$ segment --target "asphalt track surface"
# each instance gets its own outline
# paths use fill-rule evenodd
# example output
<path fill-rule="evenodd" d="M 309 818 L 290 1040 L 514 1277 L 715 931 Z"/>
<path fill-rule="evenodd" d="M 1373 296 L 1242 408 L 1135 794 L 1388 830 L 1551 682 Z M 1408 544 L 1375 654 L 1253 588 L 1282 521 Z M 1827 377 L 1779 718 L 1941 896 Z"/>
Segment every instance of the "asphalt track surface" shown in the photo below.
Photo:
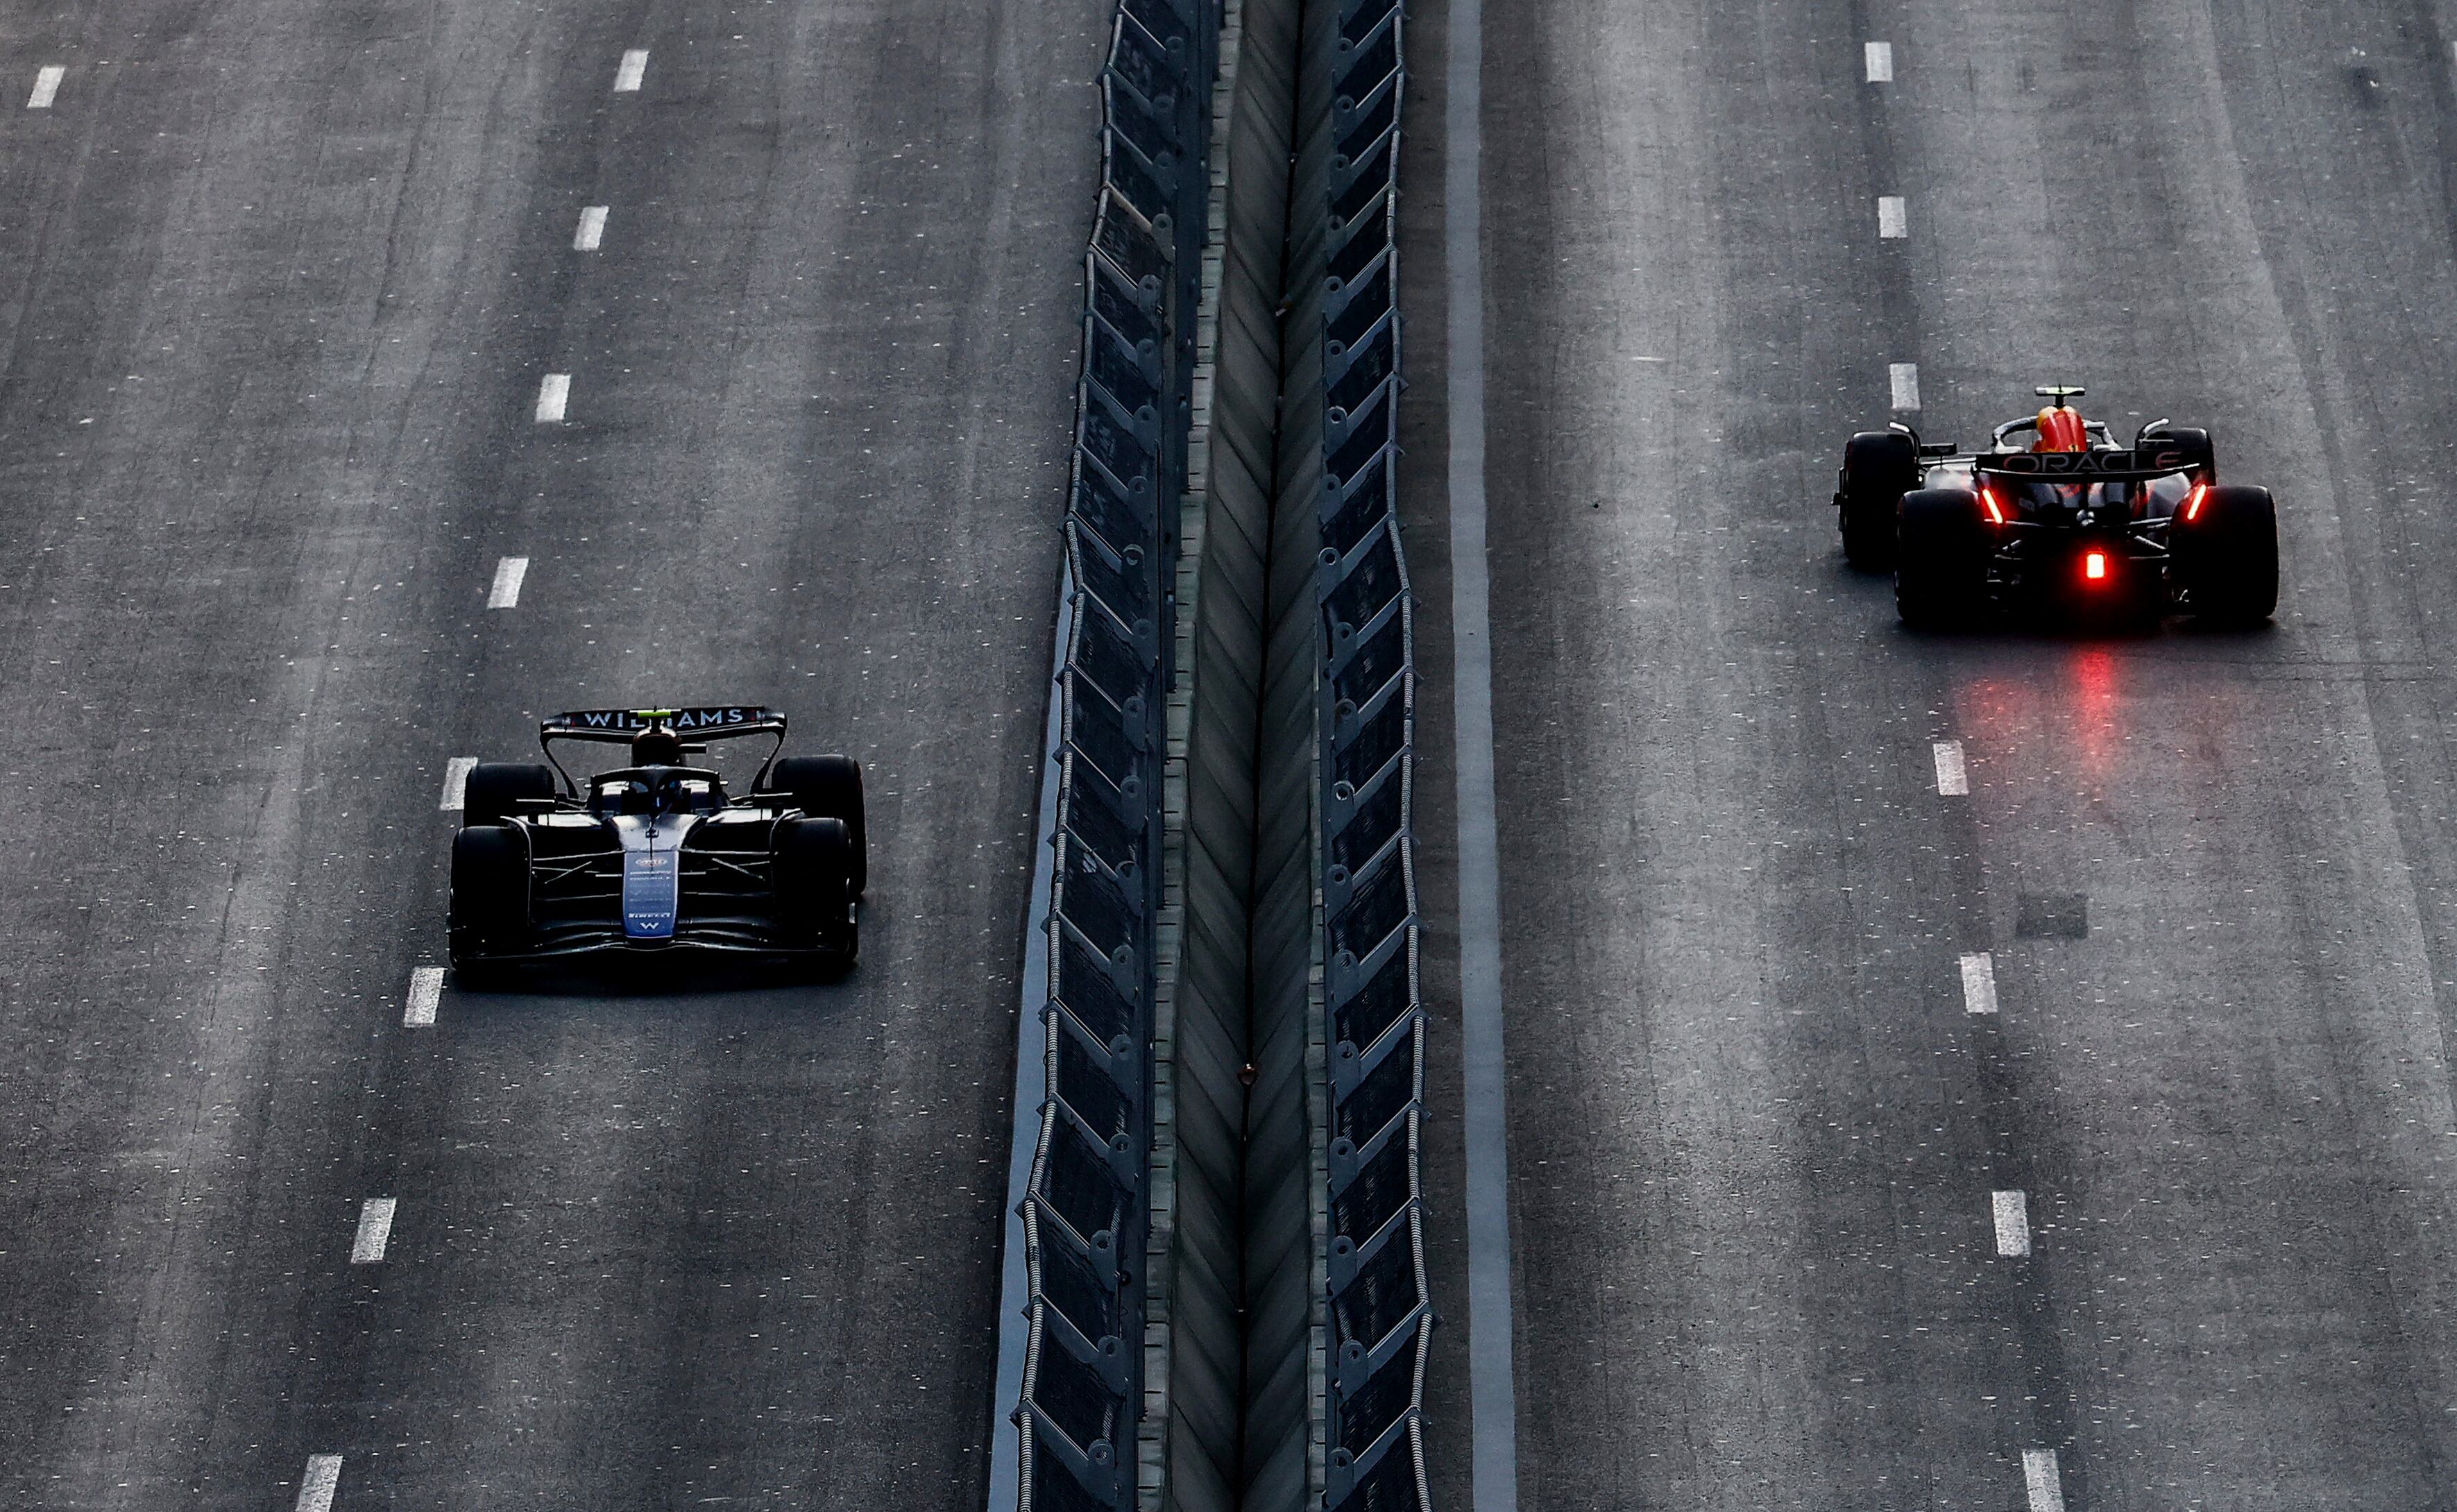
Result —
<path fill-rule="evenodd" d="M 2456 512 L 2457 266 L 2450 18 L 2426 5 L 2106 3 L 1527 0 L 1487 14 L 1484 134 L 1491 568 L 1522 1502 L 1539 1507 L 2162 1509 L 2457 1506 L 2457 1134 L 2450 1070 L 2457 995 Z M 2282 505 L 2286 590 L 2274 629 L 2253 633 L 1908 635 L 1884 583 L 1842 565 L 1827 502 L 1842 439 L 1886 421 L 1894 362 L 1916 364 L 1926 434 L 1973 444 L 2044 383 L 2078 383 L 2119 431 L 2159 415 L 2214 428 L 2227 477 L 2270 486 Z M 1424 6 L 1413 37 L 1412 311 L 1411 558 L 1422 601 L 1448 603 L 1441 464 L 1441 6 Z M 1452 981 L 1447 647 L 1427 614 L 1421 821 L 1435 988 Z M 1464 1257 L 1437 1221 L 1434 1257 L 1448 1327 L 1432 1389 L 1438 1505 L 1465 1506 Z M 2020 1192 L 2032 1253 L 2000 1254 L 1996 1192 Z M 1970 1012 L 1961 958 L 1988 955 L 1998 1011 Z M 1455 1117 L 1430 1177 L 1455 1215 L 1459 1162 Z M 1969 794 L 1940 795 L 1933 746 L 1960 742 Z M 1907 236 L 1880 238 L 1879 197 L 1900 197 Z M 1892 80 L 1868 81 L 1867 43 L 1890 43 Z"/>
<path fill-rule="evenodd" d="M 193 8 L 0 11 L 0 638 L 10 698 L 0 909 L 0 1496 L 39 1507 L 288 1506 L 314 1455 L 341 1455 L 335 1505 L 968 1504 L 980 1497 L 1019 955 L 1093 118 L 1100 4 Z M 2457 1142 L 2447 1037 L 2457 994 L 2448 673 L 2456 574 L 2450 19 L 2429 6 L 1521 1 L 1485 37 L 1489 493 L 1523 1500 L 1546 1507 L 2449 1507 L 2457 1494 Z M 518 754 L 556 706 L 705 696 L 768 699 L 871 764 L 875 872 L 863 967 L 833 988 L 679 982 L 443 999 L 432 1029 L 401 1024 L 411 971 L 440 962 L 446 761 Z M 2288 589 L 2275 630 L 2254 634 L 1906 636 L 1882 585 L 1842 568 L 1825 503 L 1841 437 L 1886 418 L 1889 363 L 1916 363 L 1928 433 L 1972 440 L 2045 381 L 2088 383 L 2096 414 L 2210 424 L 2228 474 L 2281 496 Z M 1411 549 L 1421 600 L 1443 604 L 1439 4 L 1413 36 Z M 1424 861 L 1434 984 L 1449 969 L 1447 643 L 1425 615 Z M 1438 1505 L 1465 1506 L 1463 1348 L 1433 1381 Z M 349 1261 L 364 1202 L 397 1202 L 382 1262 Z M 1995 1192 L 2019 1192 L 2034 1253 L 2000 1255 Z M 1987 953 L 1998 1011 L 1970 1013 L 1961 960 Z M 1465 1295 L 1456 1232 L 1435 1228 L 1437 1294 Z M 500 558 L 530 559 L 516 607 L 484 608 Z M 1935 743 L 1961 743 L 1969 795 L 1936 792 Z M 1460 1156 L 1437 1142 L 1433 1194 L 1456 1211 Z M 531 419 L 550 373 L 572 377 L 563 423 Z M 571 248 L 587 206 L 610 209 L 598 251 Z M 1879 237 L 1880 196 L 1905 198 L 1904 238 Z"/>
<path fill-rule="evenodd" d="M 0 639 L 8 698 L 0 910 L 0 1502 L 31 1508 L 290 1507 L 314 1455 L 341 1455 L 335 1506 L 964 1505 L 981 1496 L 1014 1026 L 1096 120 L 1101 0 L 927 4 L 132 4 L 0 10 Z M 555 708 L 673 700 L 766 700 L 791 712 L 801 750 L 850 749 L 869 765 L 873 873 L 862 966 L 842 984 L 558 980 L 535 994 L 444 994 L 433 1028 L 403 1026 L 413 968 L 440 963 L 451 757 L 522 758 Z M 397 1203 L 382 1262 L 350 1263 L 364 1202 Z M 505 556 L 530 559 L 515 607 L 484 607 Z M 533 419 L 543 380 L 571 376 L 563 423 Z M 589 205 L 609 207 L 597 250 L 572 247 Z M 48 106 L 27 108 L 42 67 L 64 69 Z M 632 49 L 649 52 L 636 92 L 614 89 Z"/>

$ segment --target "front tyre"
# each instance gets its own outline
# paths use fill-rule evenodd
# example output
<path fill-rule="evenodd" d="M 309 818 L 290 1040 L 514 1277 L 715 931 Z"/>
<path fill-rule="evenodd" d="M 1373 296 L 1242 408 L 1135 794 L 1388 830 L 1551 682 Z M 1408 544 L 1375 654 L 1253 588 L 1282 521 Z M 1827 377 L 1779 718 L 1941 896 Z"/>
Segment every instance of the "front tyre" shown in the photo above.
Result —
<path fill-rule="evenodd" d="M 526 848 L 518 831 L 507 825 L 466 826 L 455 834 L 451 858 L 447 933 L 450 963 L 460 972 L 493 955 L 519 948 L 530 929 L 530 877 Z"/>
<path fill-rule="evenodd" d="M 1856 433 L 1847 445 L 1835 497 L 1840 532 L 1847 560 L 1856 570 L 1886 572 L 1894 565 L 1897 502 L 1919 482 L 1917 452 L 1912 438 L 1896 431 Z"/>
<path fill-rule="evenodd" d="M 538 800 L 550 801 L 557 794 L 552 769 L 539 763 L 480 762 L 470 771 L 464 793 L 463 823 L 469 826 L 498 826 Z"/>
<path fill-rule="evenodd" d="M 2208 431 L 2202 428 L 2169 425 L 2146 432 L 2137 439 L 2142 446 L 2178 454 L 2195 481 L 2215 484 L 2218 478 L 2214 444 Z"/>
<path fill-rule="evenodd" d="M 834 951 L 850 966 L 858 954 L 858 930 L 853 877 L 854 854 L 847 827 L 836 818 L 802 817 L 777 820 L 774 840 L 773 871 L 779 923 L 789 942 Z"/>
<path fill-rule="evenodd" d="M 772 781 L 775 787 L 791 796 L 795 805 L 810 817 L 835 818 L 845 826 L 851 850 L 850 881 L 856 899 L 866 892 L 866 822 L 860 763 L 842 754 L 788 757 L 777 761 Z"/>
<path fill-rule="evenodd" d="M 2172 564 L 2188 610 L 2201 622 L 2217 625 L 2248 626 L 2265 621 L 2275 612 L 2280 586 L 2280 564 L 2274 499 L 2266 488 L 2253 487 L 2211 487 L 2192 519 L 2177 516 L 2169 529 Z"/>
<path fill-rule="evenodd" d="M 1963 628 L 1977 618 L 1986 606 L 1986 575 L 1994 542 L 1975 492 L 1966 488 L 1915 490 L 1903 496 L 1898 507 L 1895 567 L 1895 588 L 1898 614 L 1912 629 L 1938 631 Z"/>

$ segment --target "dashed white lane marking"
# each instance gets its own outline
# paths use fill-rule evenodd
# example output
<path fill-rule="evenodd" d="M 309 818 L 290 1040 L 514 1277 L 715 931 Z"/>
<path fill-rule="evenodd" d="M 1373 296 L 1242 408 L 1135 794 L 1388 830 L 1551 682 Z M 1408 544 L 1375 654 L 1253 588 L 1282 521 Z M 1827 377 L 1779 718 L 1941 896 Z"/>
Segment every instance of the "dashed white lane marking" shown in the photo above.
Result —
<path fill-rule="evenodd" d="M 28 101 L 28 108 L 36 110 L 52 108 L 65 72 L 64 65 L 48 65 L 39 69 L 34 86 Z"/>
<path fill-rule="evenodd" d="M 1967 953 L 1960 957 L 1960 972 L 1967 1013 L 1974 1015 L 1993 1015 L 1998 1011 L 1995 982 L 1991 953 Z"/>
<path fill-rule="evenodd" d="M 383 1261 L 396 1208 L 396 1199 L 389 1197 L 364 1199 L 354 1239 L 350 1258 L 352 1264 L 372 1264 Z"/>
<path fill-rule="evenodd" d="M 1937 793 L 1945 797 L 1967 796 L 1969 791 L 1966 761 L 1963 747 L 1958 740 L 1934 741 L 1932 749 Z"/>
<path fill-rule="evenodd" d="M 1991 1195 L 1997 1254 L 2001 1257 L 2022 1257 L 2032 1253 L 2032 1235 L 2027 1214 L 2026 1194 L 2020 1191 L 1995 1191 Z"/>
<path fill-rule="evenodd" d="M 621 60 L 613 88 L 618 93 L 638 92 L 641 88 L 649 54 L 646 49 L 626 51 Z"/>
<path fill-rule="evenodd" d="M 2064 1512 L 2065 1502 L 2061 1492 L 2060 1476 L 2056 1452 L 2053 1449 L 2034 1449 L 2024 1451 L 2023 1465 L 2029 1512 Z"/>
<path fill-rule="evenodd" d="M 561 424 L 565 419 L 570 384 L 570 374 L 547 374 L 542 379 L 535 412 L 535 421 L 541 424 Z"/>
<path fill-rule="evenodd" d="M 1867 80 L 1872 83 L 1891 82 L 1894 77 L 1892 50 L 1889 42 L 1868 42 L 1864 48 Z"/>
<path fill-rule="evenodd" d="M 407 1027 L 432 1027 L 436 1022 L 444 973 L 443 966 L 421 966 L 412 970 L 403 1023 Z"/>
<path fill-rule="evenodd" d="M 1920 408 L 1918 379 L 1916 364 L 1910 362 L 1889 363 L 1889 380 L 1892 408 L 1899 411 L 1914 411 Z"/>
<path fill-rule="evenodd" d="M 510 609 L 516 607 L 529 559 L 524 556 L 507 556 L 500 559 L 489 591 L 487 605 L 489 609 Z"/>
<path fill-rule="evenodd" d="M 457 756 L 449 758 L 439 807 L 442 811 L 460 811 L 465 804 L 467 780 L 479 759 L 474 756 Z"/>
<path fill-rule="evenodd" d="M 608 206 L 588 206 L 582 211 L 573 241 L 573 249 L 579 251 L 594 251 L 600 249 L 609 210 Z"/>
<path fill-rule="evenodd" d="M 296 1512 L 331 1512 L 343 1458 L 337 1454 L 310 1455 L 296 1504 Z"/>
<path fill-rule="evenodd" d="M 1877 205 L 1880 238 L 1903 238 L 1907 237 L 1907 208 L 1905 197 L 1887 196 L 1878 197 Z"/>

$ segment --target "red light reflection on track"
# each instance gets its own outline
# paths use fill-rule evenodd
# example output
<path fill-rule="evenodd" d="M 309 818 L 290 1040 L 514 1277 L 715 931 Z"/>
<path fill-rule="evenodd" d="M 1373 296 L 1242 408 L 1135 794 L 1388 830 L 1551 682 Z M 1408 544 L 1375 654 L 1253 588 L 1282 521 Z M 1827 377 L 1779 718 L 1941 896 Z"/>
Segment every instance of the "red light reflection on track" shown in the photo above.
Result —
<path fill-rule="evenodd" d="M 2049 780 L 2052 788 L 2076 781 L 2086 786 L 2108 778 L 2122 756 L 2124 706 L 2128 694 L 2121 658 L 2104 648 L 2043 648 L 2033 677 L 1988 677 L 1966 684 L 1954 697 L 1955 726 L 1977 756 L 2004 755 L 2015 758 L 2013 771 Z"/>
<path fill-rule="evenodd" d="M 2075 749 L 2082 759 L 2084 776 L 2094 781 L 2105 776 L 2119 740 L 2119 704 L 2123 696 L 2118 658 L 2105 650 L 2084 648 L 2074 652 L 2067 665 L 2068 719 Z"/>

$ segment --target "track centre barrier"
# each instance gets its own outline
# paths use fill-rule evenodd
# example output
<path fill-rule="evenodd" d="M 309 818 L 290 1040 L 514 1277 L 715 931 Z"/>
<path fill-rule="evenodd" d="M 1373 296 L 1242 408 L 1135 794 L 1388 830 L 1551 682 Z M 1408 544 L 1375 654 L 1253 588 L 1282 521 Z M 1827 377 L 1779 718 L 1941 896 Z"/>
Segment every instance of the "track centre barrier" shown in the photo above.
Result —
<path fill-rule="evenodd" d="M 1045 1100 L 1022 1209 L 1031 1303 L 1018 1409 L 1021 1506 L 1394 1511 L 1426 1507 L 1422 1376 L 1434 1320 L 1425 1285 L 1420 1165 L 1425 1035 L 1413 855 L 1414 612 L 1395 510 L 1394 415 L 1400 391 L 1394 222 L 1404 39 L 1398 0 L 1127 0 L 1117 15 L 1105 76 L 1104 180 L 1087 278 L 1074 487 L 1064 529 L 1076 601 L 1060 682 L 1059 804 L 1052 903 Z"/>

